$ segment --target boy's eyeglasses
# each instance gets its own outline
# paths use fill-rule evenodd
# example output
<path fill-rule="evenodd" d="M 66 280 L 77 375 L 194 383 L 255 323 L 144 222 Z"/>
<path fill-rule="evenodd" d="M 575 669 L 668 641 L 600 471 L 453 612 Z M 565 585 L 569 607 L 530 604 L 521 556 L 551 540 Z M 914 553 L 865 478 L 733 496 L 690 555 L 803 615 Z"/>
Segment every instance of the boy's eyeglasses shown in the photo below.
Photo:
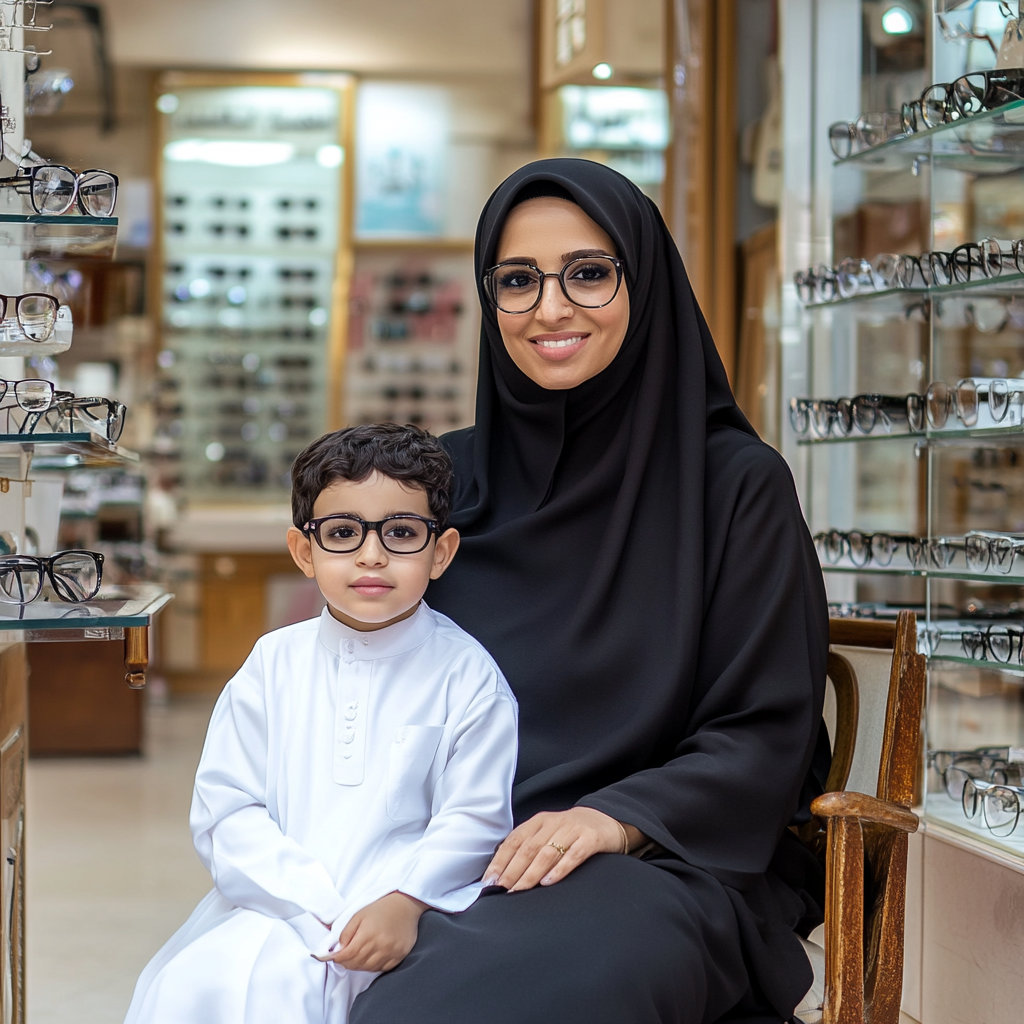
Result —
<path fill-rule="evenodd" d="M 366 521 L 351 515 L 338 514 L 311 520 L 305 524 L 302 531 L 308 538 L 311 534 L 323 550 L 333 553 L 350 553 L 360 549 L 370 531 L 375 532 L 386 551 L 396 554 L 414 554 L 426 549 L 432 535 L 440 535 L 442 531 L 437 521 L 417 516 L 392 516 L 376 522 Z"/>
<path fill-rule="evenodd" d="M 34 212 L 43 215 L 61 215 L 67 213 L 75 204 L 83 215 L 95 217 L 109 217 L 114 209 L 118 184 L 117 176 L 105 170 L 89 169 L 77 174 L 67 167 L 60 165 L 44 165 L 20 168 L 16 176 L 0 178 L 0 186 L 14 187 L 23 195 L 27 190 Z"/>
<path fill-rule="evenodd" d="M 557 278 L 566 300 L 582 308 L 600 308 L 609 304 L 615 297 L 621 285 L 624 262 L 620 259 L 609 257 L 582 257 L 570 261 L 557 273 L 545 273 L 532 264 L 517 262 L 502 263 L 486 271 L 483 276 L 484 291 L 491 302 L 502 312 L 516 314 L 529 312 L 541 302 L 545 278 Z"/>

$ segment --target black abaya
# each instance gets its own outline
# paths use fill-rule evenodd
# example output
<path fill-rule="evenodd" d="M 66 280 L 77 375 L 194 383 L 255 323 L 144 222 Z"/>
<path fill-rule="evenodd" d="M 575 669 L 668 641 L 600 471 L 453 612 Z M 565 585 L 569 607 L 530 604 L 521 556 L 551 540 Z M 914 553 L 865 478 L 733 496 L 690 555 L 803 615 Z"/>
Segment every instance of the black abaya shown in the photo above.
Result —
<path fill-rule="evenodd" d="M 827 647 L 827 615 L 821 577 L 786 464 L 753 433 L 737 407 L 672 240 L 654 205 L 621 175 L 586 160 L 548 160 L 526 166 L 501 185 L 484 209 L 477 235 L 477 276 L 493 263 L 504 218 L 524 187 L 563 189 L 610 235 L 624 264 L 631 312 L 625 341 L 609 368 L 570 391 L 545 391 L 517 370 L 504 348 L 493 309 L 484 303 L 476 427 L 444 438 L 455 460 L 457 485 L 452 521 L 464 538 L 455 563 L 427 594 L 430 603 L 480 639 L 500 664 L 520 702 L 520 755 L 513 798 L 517 823 L 539 811 L 587 805 L 635 826 L 662 848 L 649 862 L 604 855 L 549 889 L 488 897 L 457 918 L 425 914 L 417 947 L 400 968 L 378 980 L 355 1004 L 352 1024 L 547 1024 L 703 1024 L 730 1012 L 786 1019 L 810 983 L 810 970 L 794 932 L 816 921 L 821 869 L 785 829 L 805 814 L 827 770 L 827 750 L 819 742 Z"/>

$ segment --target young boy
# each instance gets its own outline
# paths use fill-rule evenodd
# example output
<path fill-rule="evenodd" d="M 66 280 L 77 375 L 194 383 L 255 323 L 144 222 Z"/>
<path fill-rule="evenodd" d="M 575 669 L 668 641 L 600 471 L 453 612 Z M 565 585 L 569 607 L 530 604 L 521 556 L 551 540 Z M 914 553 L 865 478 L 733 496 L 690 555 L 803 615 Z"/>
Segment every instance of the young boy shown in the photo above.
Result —
<path fill-rule="evenodd" d="M 516 703 L 500 671 L 481 644 L 421 601 L 429 580 L 441 576 L 457 552 L 459 534 L 446 526 L 452 477 L 451 460 L 434 438 L 413 426 L 374 423 L 330 433 L 308 446 L 294 461 L 289 551 L 306 576 L 315 579 L 328 605 L 320 617 L 264 635 L 215 706 L 196 778 L 190 823 L 197 851 L 216 886 L 145 969 L 137 984 L 125 1024 L 344 1024 L 353 1000 L 379 973 L 396 967 L 415 945 L 419 916 L 427 909 L 461 912 L 475 900 L 483 885 L 477 882 L 497 846 L 511 829 L 510 793 L 516 758 Z"/>

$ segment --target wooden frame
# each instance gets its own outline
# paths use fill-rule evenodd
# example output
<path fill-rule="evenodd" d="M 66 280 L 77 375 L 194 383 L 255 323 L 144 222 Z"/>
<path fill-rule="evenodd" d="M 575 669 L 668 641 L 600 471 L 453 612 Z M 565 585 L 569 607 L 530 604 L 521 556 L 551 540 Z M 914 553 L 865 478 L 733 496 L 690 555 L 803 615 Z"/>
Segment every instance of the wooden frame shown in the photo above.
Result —
<path fill-rule="evenodd" d="M 836 790 L 822 795 L 811 804 L 817 827 L 825 826 L 826 872 L 825 946 L 825 990 L 822 1024 L 899 1024 L 903 974 L 903 941 L 908 834 L 917 830 L 918 818 L 910 809 L 914 801 L 925 678 L 925 657 L 917 653 L 915 615 L 903 610 L 895 624 L 860 620 L 831 620 L 830 644 L 893 650 L 876 797 L 843 791 L 852 761 L 858 718 L 856 676 L 849 662 L 838 653 L 830 652 L 829 674 L 835 684 L 837 701 L 836 740 L 829 786 L 841 781 Z"/>
<path fill-rule="evenodd" d="M 736 0 L 665 0 L 666 69 L 673 139 L 666 156 L 664 216 L 680 247 L 694 292 L 708 322 L 730 380 L 734 377 L 736 355 L 737 253 L 734 239 L 737 165 L 736 28 Z"/>

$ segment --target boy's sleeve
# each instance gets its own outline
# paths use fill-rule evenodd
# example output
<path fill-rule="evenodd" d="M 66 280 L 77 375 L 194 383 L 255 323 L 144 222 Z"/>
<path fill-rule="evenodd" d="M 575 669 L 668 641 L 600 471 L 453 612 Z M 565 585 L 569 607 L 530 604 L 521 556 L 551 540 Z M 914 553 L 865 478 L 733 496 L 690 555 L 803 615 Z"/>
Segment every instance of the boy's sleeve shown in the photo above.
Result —
<path fill-rule="evenodd" d="M 214 709 L 197 773 L 189 820 L 195 847 L 221 894 L 235 905 L 288 921 L 312 950 L 320 947 L 329 927 L 346 907 L 325 866 L 283 833 L 266 808 L 267 725 L 261 652 L 259 643 L 240 670 L 226 686 Z"/>

